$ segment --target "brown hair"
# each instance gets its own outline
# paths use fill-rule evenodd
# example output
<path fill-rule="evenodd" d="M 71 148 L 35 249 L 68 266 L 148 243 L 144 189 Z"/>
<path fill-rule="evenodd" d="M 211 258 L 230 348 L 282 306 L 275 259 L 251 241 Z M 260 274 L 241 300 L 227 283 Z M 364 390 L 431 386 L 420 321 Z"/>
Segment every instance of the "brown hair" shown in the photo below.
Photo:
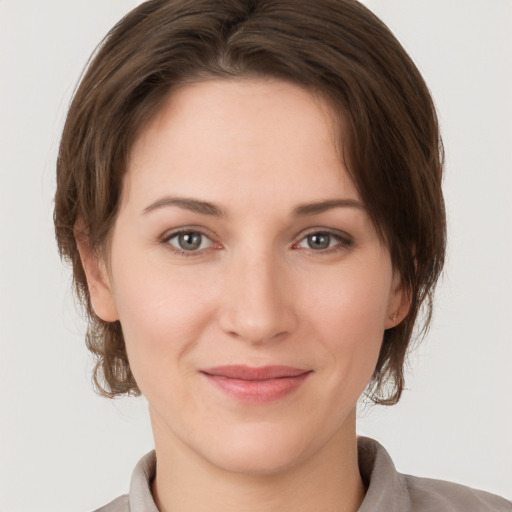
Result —
<path fill-rule="evenodd" d="M 404 361 L 421 305 L 424 312 L 422 320 L 423 333 L 431 320 L 433 291 L 443 265 L 446 233 L 444 205 L 441 189 L 442 171 L 442 148 L 434 104 L 419 71 L 387 27 L 366 8 L 353 0 L 151 0 L 134 9 L 108 33 L 91 62 L 72 101 L 63 132 L 58 160 L 54 220 L 60 255 L 72 262 L 76 290 L 88 314 L 87 346 L 97 358 L 94 379 L 101 394 L 112 397 L 124 393 L 140 393 L 129 366 L 120 322 L 104 322 L 93 311 L 74 233 L 78 222 L 84 225 L 88 242 L 93 249 L 104 248 L 116 217 L 129 152 L 138 134 L 173 88 L 184 83 L 212 77 L 270 76 L 294 82 L 326 98 L 349 137 L 343 152 L 351 175 L 372 220 L 390 251 L 392 262 L 400 274 L 411 301 L 409 313 L 399 325 L 385 331 L 379 359 L 367 391 L 375 403 L 390 404 L 398 402 L 404 386 Z"/>

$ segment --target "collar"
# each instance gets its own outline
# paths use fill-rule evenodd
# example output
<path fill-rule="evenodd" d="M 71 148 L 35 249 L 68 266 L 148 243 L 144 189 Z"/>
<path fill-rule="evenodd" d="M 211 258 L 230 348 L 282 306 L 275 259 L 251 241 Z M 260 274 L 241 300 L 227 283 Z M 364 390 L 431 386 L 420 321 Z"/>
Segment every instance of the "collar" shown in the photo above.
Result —
<path fill-rule="evenodd" d="M 411 504 L 406 482 L 404 476 L 397 472 L 388 452 L 375 440 L 365 437 L 358 437 L 358 452 L 360 473 L 367 488 L 366 496 L 358 512 L 373 512 L 377 510 L 391 510 L 398 512 L 411 510 Z M 147 454 L 138 462 L 132 475 L 129 494 L 129 504 L 131 512 L 159 512 L 156 506 L 151 493 L 151 483 L 156 473 L 156 455 L 154 450 Z"/>

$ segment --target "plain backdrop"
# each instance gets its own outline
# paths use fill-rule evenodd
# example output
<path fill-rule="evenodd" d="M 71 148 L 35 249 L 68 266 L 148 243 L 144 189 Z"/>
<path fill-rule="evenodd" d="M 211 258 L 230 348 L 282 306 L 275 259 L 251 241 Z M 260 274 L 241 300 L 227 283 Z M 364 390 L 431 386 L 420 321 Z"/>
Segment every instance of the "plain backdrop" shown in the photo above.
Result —
<path fill-rule="evenodd" d="M 0 511 L 5 512 L 59 512 L 92 510 L 128 490 L 129 476 L 137 460 L 153 446 L 144 399 L 108 401 L 95 395 L 90 384 L 91 362 L 83 343 L 84 324 L 75 308 L 68 271 L 60 263 L 55 246 L 52 223 L 52 202 L 56 153 L 65 112 L 82 69 L 94 47 L 117 20 L 139 2 L 132 0 L 0 0 L 0 125 Z M 512 3 L 508 0 L 367 0 L 368 4 L 392 29 L 418 65 L 430 87 L 438 107 L 447 154 L 445 186 L 450 236 L 448 262 L 436 301 L 436 313 L 430 333 L 412 357 L 407 390 L 400 404 L 391 408 L 373 407 L 360 410 L 359 433 L 374 437 L 385 445 L 401 472 L 450 480 L 512 497 L 512 97 Z"/>

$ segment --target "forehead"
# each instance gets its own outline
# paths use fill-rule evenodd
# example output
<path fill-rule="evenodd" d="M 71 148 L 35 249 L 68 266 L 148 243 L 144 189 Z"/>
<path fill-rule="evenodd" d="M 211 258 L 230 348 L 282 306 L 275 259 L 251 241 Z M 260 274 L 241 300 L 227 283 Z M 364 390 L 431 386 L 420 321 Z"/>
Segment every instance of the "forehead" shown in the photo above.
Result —
<path fill-rule="evenodd" d="M 327 196 L 340 195 L 357 198 L 357 193 L 341 160 L 339 148 L 343 143 L 342 129 L 331 108 L 320 97 L 297 85 L 284 81 L 268 79 L 239 79 L 235 80 L 211 80 L 186 85 L 172 92 L 136 141 L 129 158 L 125 187 L 125 199 L 145 200 L 160 193 L 215 196 L 218 201 L 234 201 L 236 196 L 243 200 L 259 195 L 277 195 L 283 201 L 292 197 L 297 202 L 323 199 Z"/>

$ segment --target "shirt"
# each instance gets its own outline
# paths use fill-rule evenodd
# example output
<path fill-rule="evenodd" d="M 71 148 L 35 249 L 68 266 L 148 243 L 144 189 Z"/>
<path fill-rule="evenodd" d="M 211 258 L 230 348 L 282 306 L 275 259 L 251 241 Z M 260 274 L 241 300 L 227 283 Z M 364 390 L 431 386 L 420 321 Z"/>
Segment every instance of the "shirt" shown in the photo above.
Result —
<path fill-rule="evenodd" d="M 512 502 L 490 493 L 474 489 L 461 485 L 433 479 L 415 477 L 397 472 L 389 454 L 377 441 L 364 437 L 358 437 L 359 470 L 367 489 L 366 496 L 357 512 L 512 512 Z M 151 495 L 151 482 L 155 475 L 156 467 L 156 456 L 154 450 L 143 457 L 136 466 L 131 479 L 129 494 L 116 499 L 95 512 L 159 512 Z"/>

